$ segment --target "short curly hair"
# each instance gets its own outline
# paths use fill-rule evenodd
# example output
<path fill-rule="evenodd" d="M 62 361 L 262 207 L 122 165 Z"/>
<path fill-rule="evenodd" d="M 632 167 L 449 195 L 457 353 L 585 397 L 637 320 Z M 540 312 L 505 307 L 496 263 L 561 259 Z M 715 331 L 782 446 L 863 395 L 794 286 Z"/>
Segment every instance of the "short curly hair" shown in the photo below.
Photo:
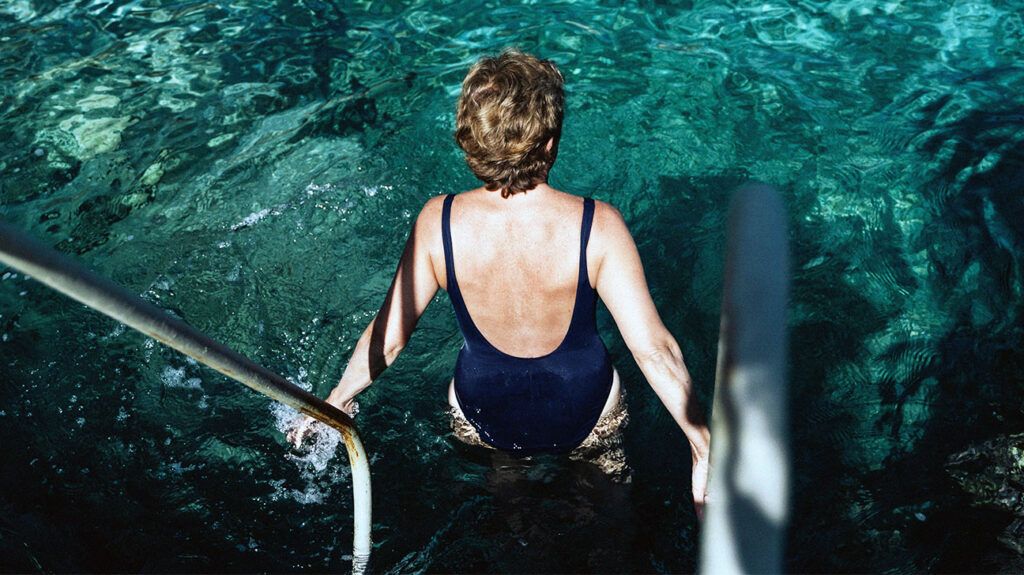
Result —
<path fill-rule="evenodd" d="M 524 53 L 516 49 L 507 49 L 498 56 L 482 58 L 473 65 L 464 80 L 457 105 L 455 140 L 464 152 L 468 166 L 488 190 L 500 190 L 503 198 L 528 190 L 545 181 L 556 156 L 562 126 L 564 103 L 563 76 L 553 62 Z M 549 151 L 546 145 L 553 137 L 554 144 Z"/>

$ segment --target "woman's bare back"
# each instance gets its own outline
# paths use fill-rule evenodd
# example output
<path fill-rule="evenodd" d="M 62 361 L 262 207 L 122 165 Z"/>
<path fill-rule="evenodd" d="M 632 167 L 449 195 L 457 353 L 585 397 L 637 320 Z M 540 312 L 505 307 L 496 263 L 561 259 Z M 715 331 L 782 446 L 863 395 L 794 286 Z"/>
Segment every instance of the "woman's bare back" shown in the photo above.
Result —
<path fill-rule="evenodd" d="M 452 205 L 451 226 L 454 267 L 457 280 L 473 322 L 488 341 L 504 353 L 519 357 L 539 357 L 549 354 L 558 347 L 567 333 L 574 307 L 579 270 L 580 237 L 583 214 L 583 198 L 540 185 L 536 190 L 508 198 L 480 189 L 459 194 Z M 441 286 L 447 290 L 443 254 L 435 262 L 435 272 Z M 593 271 L 595 260 L 588 249 L 588 267 Z"/>

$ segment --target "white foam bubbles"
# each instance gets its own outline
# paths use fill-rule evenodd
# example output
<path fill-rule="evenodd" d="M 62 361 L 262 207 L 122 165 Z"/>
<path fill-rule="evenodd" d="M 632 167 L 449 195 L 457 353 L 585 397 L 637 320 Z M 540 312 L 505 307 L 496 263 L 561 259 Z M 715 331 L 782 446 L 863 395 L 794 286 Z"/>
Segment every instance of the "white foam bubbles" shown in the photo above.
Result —
<path fill-rule="evenodd" d="M 276 500 L 287 498 L 304 505 L 324 502 L 335 486 L 347 483 L 351 473 L 344 461 L 334 461 L 338 451 L 338 447 L 342 442 L 342 436 L 338 431 L 316 420 L 310 426 L 300 448 L 294 448 L 284 456 L 295 465 L 299 473 L 301 487 L 287 486 L 285 480 L 274 480 L 269 483 L 275 488 L 270 499 Z M 285 435 L 301 420 L 301 414 L 296 410 L 286 405 L 274 402 L 270 408 L 277 429 Z M 300 368 L 297 379 L 292 382 L 309 391 L 311 386 L 306 379 L 308 375 L 305 369 Z"/>
<path fill-rule="evenodd" d="M 264 209 L 251 213 L 240 221 L 231 227 L 232 232 L 240 229 L 254 225 L 271 214 L 271 208 L 264 208 Z"/>
<path fill-rule="evenodd" d="M 161 375 L 161 379 L 167 387 L 188 389 L 201 390 L 203 389 L 201 385 L 202 381 L 200 378 L 185 378 L 185 367 L 175 368 L 167 365 Z"/>

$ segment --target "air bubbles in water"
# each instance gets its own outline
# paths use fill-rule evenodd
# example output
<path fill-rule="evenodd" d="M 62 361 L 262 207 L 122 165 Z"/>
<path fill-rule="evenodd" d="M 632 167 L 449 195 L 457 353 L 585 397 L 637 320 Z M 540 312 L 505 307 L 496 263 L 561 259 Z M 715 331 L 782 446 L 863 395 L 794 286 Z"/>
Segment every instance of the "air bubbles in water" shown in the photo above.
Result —
<path fill-rule="evenodd" d="M 160 378 L 167 387 L 202 390 L 201 383 L 201 379 L 197 378 L 185 378 L 185 367 L 177 368 L 166 366 Z"/>
<path fill-rule="evenodd" d="M 290 498 L 301 504 L 321 503 L 326 499 L 334 486 L 346 484 L 351 471 L 343 462 L 333 462 L 342 440 L 341 434 L 333 428 L 319 422 L 312 422 L 300 448 L 293 448 L 285 457 L 296 465 L 303 488 L 297 489 L 286 487 L 286 480 L 274 480 L 270 482 L 275 490 L 272 499 Z M 271 406 L 276 428 L 286 435 L 297 422 L 301 421 L 299 412 L 283 404 L 276 403 Z M 304 384 L 305 371 L 299 373 L 299 385 Z"/>

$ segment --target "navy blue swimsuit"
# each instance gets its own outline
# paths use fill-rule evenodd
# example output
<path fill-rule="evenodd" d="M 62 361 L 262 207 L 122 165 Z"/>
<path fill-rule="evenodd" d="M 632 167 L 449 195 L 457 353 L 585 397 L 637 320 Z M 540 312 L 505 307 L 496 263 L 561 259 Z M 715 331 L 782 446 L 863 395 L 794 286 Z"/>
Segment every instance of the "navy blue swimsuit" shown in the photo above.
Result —
<path fill-rule="evenodd" d="M 454 387 L 458 403 L 469 422 L 477 429 L 482 440 L 493 447 L 521 456 L 539 453 L 564 453 L 578 446 L 594 428 L 610 392 L 613 380 L 613 367 L 606 349 L 596 330 L 596 290 L 589 284 L 586 253 L 594 211 L 594 200 L 585 197 L 575 303 L 568 331 L 560 345 L 549 354 L 531 359 L 504 354 L 488 342 L 473 323 L 464 301 L 455 275 L 450 226 L 451 205 L 455 194 L 450 194 L 443 200 L 442 229 L 448 292 L 465 342 L 459 353 L 455 369 Z"/>

